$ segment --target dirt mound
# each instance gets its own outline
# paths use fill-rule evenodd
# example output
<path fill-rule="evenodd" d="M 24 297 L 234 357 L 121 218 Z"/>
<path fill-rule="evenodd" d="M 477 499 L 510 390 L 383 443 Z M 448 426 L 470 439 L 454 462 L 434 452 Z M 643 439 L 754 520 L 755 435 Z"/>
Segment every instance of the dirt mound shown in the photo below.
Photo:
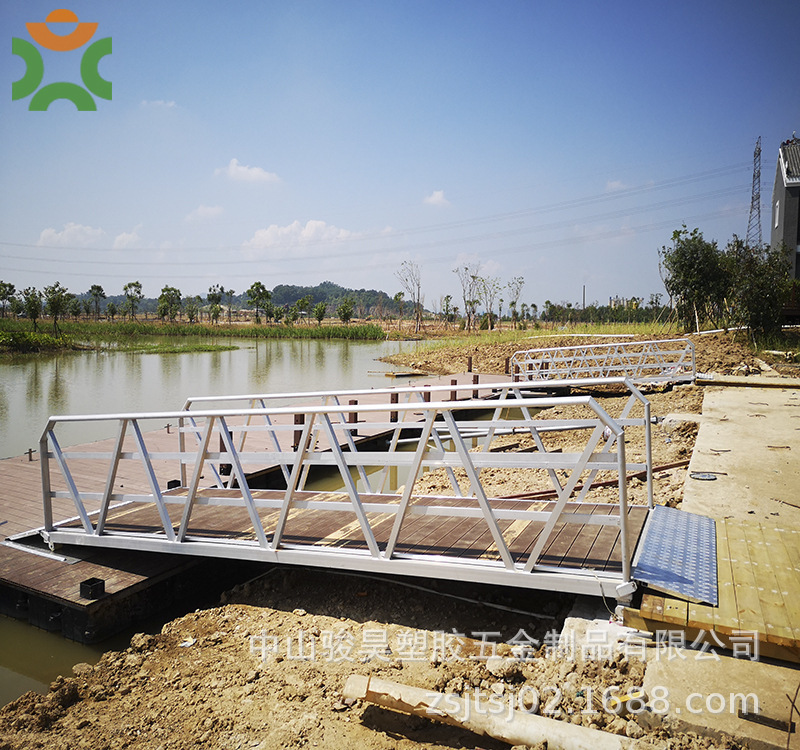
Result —
<path fill-rule="evenodd" d="M 562 658 L 556 650 L 560 625 L 571 598 L 542 593 L 498 592 L 490 587 L 466 586 L 455 592 L 462 600 L 386 582 L 294 569 L 280 570 L 230 593 L 224 606 L 189 614 L 166 625 L 158 635 L 135 635 L 126 651 L 106 653 L 97 665 L 76 665 L 74 677 L 56 679 L 47 697 L 28 693 L 0 711 L 0 748 L 90 749 L 94 750 L 222 748 L 226 750 L 323 747 L 329 750 L 393 748 L 504 748 L 508 745 L 455 728 L 343 698 L 341 691 L 349 674 L 368 674 L 429 689 L 471 696 L 484 695 L 562 720 L 654 741 L 659 748 L 706 748 L 707 741 L 670 733 L 660 726 L 644 728 L 629 717 L 619 717 L 599 698 L 609 687 L 622 694 L 642 684 L 643 664 L 623 656 L 580 662 Z M 517 611 L 476 604 L 477 598 Z"/>
<path fill-rule="evenodd" d="M 473 372 L 501 374 L 505 372 L 506 360 L 519 350 L 564 347 L 591 344 L 615 341 L 612 337 L 606 338 L 550 335 L 522 337 L 521 333 L 519 340 L 503 343 L 490 343 L 478 345 L 437 346 L 427 350 L 423 349 L 416 352 L 399 354 L 386 358 L 389 362 L 413 367 L 419 371 L 435 374 L 453 374 L 467 371 L 467 357 L 472 357 Z M 749 347 L 732 333 L 716 333 L 699 336 L 688 336 L 695 346 L 696 365 L 698 372 L 715 372 L 719 374 L 731 374 L 744 364 L 757 370 L 758 364 Z M 620 339 L 625 341 L 648 340 L 656 338 L 676 338 L 673 336 L 637 337 Z"/>

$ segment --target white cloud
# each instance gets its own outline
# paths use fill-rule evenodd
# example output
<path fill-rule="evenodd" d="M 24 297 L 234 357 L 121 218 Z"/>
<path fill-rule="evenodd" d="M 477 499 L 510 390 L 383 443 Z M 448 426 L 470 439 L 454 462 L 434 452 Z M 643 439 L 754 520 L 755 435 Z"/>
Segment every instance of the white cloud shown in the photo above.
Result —
<path fill-rule="evenodd" d="M 434 190 L 432 194 L 424 198 L 423 202 L 430 205 L 441 206 L 445 206 L 450 205 L 450 202 L 445 198 L 443 190 Z"/>
<path fill-rule="evenodd" d="M 174 108 L 177 106 L 175 101 L 171 100 L 167 101 L 163 100 L 144 100 L 140 103 L 142 107 L 159 108 L 165 108 L 167 109 Z"/>
<path fill-rule="evenodd" d="M 227 167 L 215 169 L 215 175 L 226 175 L 229 179 L 237 181 L 254 182 L 278 182 L 280 179 L 277 174 L 268 172 L 260 167 L 242 166 L 236 158 L 232 158 Z"/>
<path fill-rule="evenodd" d="M 255 250 L 262 250 L 267 249 L 287 252 L 291 249 L 303 248 L 313 244 L 333 242 L 355 238 L 356 234 L 348 230 L 336 227 L 320 220 L 308 220 L 304 226 L 300 221 L 296 220 L 290 224 L 283 227 L 273 224 L 266 228 L 260 229 L 255 232 L 251 239 L 244 243 L 244 247 Z"/>
<path fill-rule="evenodd" d="M 202 204 L 185 216 L 185 221 L 190 222 L 201 221 L 215 218 L 221 215 L 224 211 L 223 206 L 207 206 Z"/>
<path fill-rule="evenodd" d="M 68 222 L 64 226 L 63 230 L 59 231 L 52 228 L 48 228 L 42 231 L 37 244 L 41 246 L 82 247 L 87 247 L 93 244 L 105 234 L 104 230 L 72 222 Z"/>
<path fill-rule="evenodd" d="M 616 180 L 611 180 L 606 183 L 605 190 L 607 192 L 612 192 L 622 190 L 628 188 L 622 181 Z"/>
<path fill-rule="evenodd" d="M 137 225 L 131 232 L 125 232 L 121 233 L 115 237 L 112 247 L 115 250 L 119 250 L 137 246 L 141 244 L 141 239 L 137 232 L 141 225 Z"/>

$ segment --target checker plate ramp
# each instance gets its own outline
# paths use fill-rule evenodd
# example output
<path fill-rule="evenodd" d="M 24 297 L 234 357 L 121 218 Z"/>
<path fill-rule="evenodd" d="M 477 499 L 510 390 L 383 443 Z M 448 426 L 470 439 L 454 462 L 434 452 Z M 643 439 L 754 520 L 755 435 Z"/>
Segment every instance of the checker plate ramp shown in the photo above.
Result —
<path fill-rule="evenodd" d="M 707 517 L 664 506 L 655 506 L 651 512 L 637 552 L 632 574 L 633 579 L 646 585 L 652 589 L 693 602 L 718 605 L 716 538 L 715 520 Z"/>

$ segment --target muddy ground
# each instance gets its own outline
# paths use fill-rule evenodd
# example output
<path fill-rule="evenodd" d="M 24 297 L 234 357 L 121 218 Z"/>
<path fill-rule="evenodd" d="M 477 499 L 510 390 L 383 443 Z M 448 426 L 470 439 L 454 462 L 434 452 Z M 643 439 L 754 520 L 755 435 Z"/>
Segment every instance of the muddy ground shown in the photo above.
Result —
<path fill-rule="evenodd" d="M 56 679 L 46 697 L 30 692 L 0 710 L 0 748 L 90 748 L 94 750 L 220 748 L 324 748 L 328 750 L 394 748 L 503 748 L 509 745 L 460 729 L 343 698 L 342 691 L 347 675 L 370 674 L 424 688 L 471 696 L 494 696 L 495 705 L 511 703 L 553 718 L 635 738 L 640 747 L 683 748 L 740 747 L 734 740 L 720 741 L 674 732 L 657 722 L 618 716 L 600 697 L 610 687 L 627 692 L 642 684 L 644 662 L 620 653 L 578 662 L 557 651 L 558 634 L 575 600 L 569 595 L 504 590 L 481 585 L 447 585 L 422 579 L 397 582 L 316 570 L 271 568 L 259 578 L 224 595 L 219 607 L 190 613 L 165 625 L 160 633 L 135 635 L 126 651 L 106 653 L 97 665 L 75 665 L 73 673 Z M 689 459 L 697 429 L 690 417 L 702 408 L 702 387 L 688 385 L 649 394 L 655 416 L 682 415 L 655 426 L 653 448 L 655 466 L 671 466 Z M 724 373 L 759 365 L 747 350 L 719 336 L 698 340 L 698 369 Z M 656 502 L 679 505 L 686 467 L 674 466 L 656 471 Z M 487 477 L 493 492 L 504 497 L 546 488 L 521 472 Z M 433 372 L 463 371 L 464 350 L 435 351 L 413 362 L 416 367 Z M 501 372 L 510 348 L 491 345 L 472 352 L 475 371 Z M 497 442 L 497 449 L 526 450 L 528 440 L 514 435 Z M 441 478 L 434 472 L 420 479 L 420 489 L 445 491 Z M 622 396 L 596 394 L 611 413 L 621 408 Z M 632 503 L 647 502 L 642 481 L 631 481 Z M 643 438 L 630 435 L 629 451 L 642 456 Z M 613 502 L 613 487 L 591 499 Z"/>

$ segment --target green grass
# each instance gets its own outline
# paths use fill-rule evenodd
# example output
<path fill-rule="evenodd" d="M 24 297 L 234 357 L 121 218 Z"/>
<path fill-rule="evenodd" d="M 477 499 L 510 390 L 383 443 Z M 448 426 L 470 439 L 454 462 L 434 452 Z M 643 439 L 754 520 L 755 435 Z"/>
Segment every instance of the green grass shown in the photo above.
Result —
<path fill-rule="evenodd" d="M 57 337 L 46 333 L 27 331 L 15 331 L 0 330 L 0 351 L 15 353 L 28 353 L 47 352 L 69 350 L 78 348 L 69 337 L 63 335 Z"/>
<path fill-rule="evenodd" d="M 194 338 L 240 338 L 350 340 L 380 341 L 385 339 L 385 332 L 376 324 L 352 325 L 248 325 L 238 326 L 179 323 L 163 323 L 155 321 L 121 321 L 117 322 L 63 321 L 58 324 L 63 334 L 77 340 L 87 341 L 99 346 L 103 342 L 134 342 L 141 337 Z M 0 319 L 0 332 L 15 332 L 30 331 L 30 322 L 7 319 Z M 39 327 L 43 328 L 49 325 L 45 320 Z"/>
<path fill-rule="evenodd" d="M 588 335 L 619 336 L 623 335 L 654 336 L 674 335 L 677 339 L 681 335 L 676 332 L 671 334 L 661 324 L 649 323 L 573 324 L 566 325 L 547 323 L 537 327 L 530 326 L 525 330 L 519 328 L 515 330 L 505 323 L 501 330 L 473 332 L 469 333 L 464 331 L 439 339 L 429 345 L 431 349 L 455 347 L 476 347 L 497 344 L 519 343 L 528 348 L 542 348 L 548 346 L 548 340 L 557 337 Z"/>
<path fill-rule="evenodd" d="M 238 347 L 233 345 L 186 342 L 177 344 L 168 343 L 142 344 L 130 342 L 114 347 L 114 351 L 123 351 L 128 353 L 149 354 L 170 354 L 193 353 L 201 353 L 236 350 Z"/>

